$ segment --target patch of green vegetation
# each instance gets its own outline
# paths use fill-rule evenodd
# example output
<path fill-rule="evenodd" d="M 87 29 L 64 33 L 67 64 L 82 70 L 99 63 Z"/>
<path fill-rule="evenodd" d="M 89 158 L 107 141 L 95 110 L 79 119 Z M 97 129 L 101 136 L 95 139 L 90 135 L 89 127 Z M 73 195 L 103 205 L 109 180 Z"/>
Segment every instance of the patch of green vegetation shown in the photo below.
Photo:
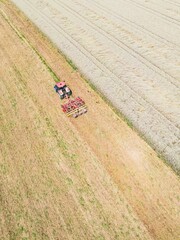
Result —
<path fill-rule="evenodd" d="M 84 207 L 85 205 L 85 201 L 83 197 L 81 196 L 79 200 L 80 205 Z"/>
<path fill-rule="evenodd" d="M 8 170 L 7 166 L 4 164 L 0 164 L 0 174 L 3 175 L 7 174 Z"/>
<path fill-rule="evenodd" d="M 128 126 L 132 129 L 134 128 L 133 125 L 133 124 L 130 120 L 126 118 L 125 122 L 126 122 Z"/>
<path fill-rule="evenodd" d="M 20 79 L 22 79 L 22 75 L 20 71 L 18 69 L 14 63 L 13 68 L 13 69 Z"/>
<path fill-rule="evenodd" d="M 25 40 L 26 39 L 22 36 L 24 35 L 17 34 L 20 39 L 20 40 L 24 42 Z"/>
<path fill-rule="evenodd" d="M 59 147 L 65 151 L 65 153 L 68 149 L 67 145 L 62 138 L 57 140 L 59 141 L 57 143 L 58 147 Z"/>
<path fill-rule="evenodd" d="M 10 239 L 14 240 L 17 239 L 21 239 L 25 240 L 25 239 L 29 240 L 29 238 L 22 235 L 27 235 L 27 231 L 28 232 L 25 228 L 24 226 L 20 225 L 19 225 L 17 229 L 14 231 L 10 231 Z"/>
<path fill-rule="evenodd" d="M 99 240 L 105 240 L 105 237 L 102 235 L 98 236 L 94 239 Z"/>
<path fill-rule="evenodd" d="M 70 61 L 70 59 L 66 57 L 66 60 L 68 64 L 72 67 L 72 69 L 76 71 L 77 69 L 78 71 L 78 69 L 74 63 L 73 63 L 71 59 Z"/>
<path fill-rule="evenodd" d="M 72 219 L 69 217 L 68 216 L 66 224 L 68 232 L 71 233 L 73 233 L 73 228 L 72 230 L 73 223 Z"/>
<path fill-rule="evenodd" d="M 47 116 L 45 119 L 48 127 L 51 127 L 52 126 L 49 118 Z"/>
<path fill-rule="evenodd" d="M 83 187 L 77 189 L 79 193 L 80 193 L 83 194 L 81 193 L 89 195 L 90 194 L 90 190 L 91 186 L 87 183 L 83 185 Z"/>
<path fill-rule="evenodd" d="M 57 139 L 57 145 L 61 150 L 61 152 L 65 158 L 69 158 L 70 159 L 71 158 L 71 154 L 69 153 L 67 145 L 64 140 L 63 138 L 59 138 L 61 139 Z"/>
<path fill-rule="evenodd" d="M 77 160 L 77 155 L 75 154 L 71 154 L 70 156 L 71 160 Z"/>
<path fill-rule="evenodd" d="M 34 231 L 32 234 L 32 238 L 35 239 L 37 239 L 37 235 Z"/>
<path fill-rule="evenodd" d="M 11 103 L 14 109 L 15 108 L 16 110 L 16 107 L 17 103 L 15 99 L 12 99 Z"/>
<path fill-rule="evenodd" d="M 80 166 L 78 162 L 74 161 L 70 161 L 72 162 L 70 163 L 72 168 L 74 168 L 76 170 L 80 170 Z"/>
<path fill-rule="evenodd" d="M 103 222 L 102 224 L 103 228 L 108 229 L 109 231 L 111 224 L 108 222 Z"/>
<path fill-rule="evenodd" d="M 70 186 L 74 185 L 73 184 L 73 180 L 71 178 L 67 177 L 66 180 L 67 184 Z"/>
<path fill-rule="evenodd" d="M 9 96 L 10 102 L 15 111 L 16 111 L 17 103 L 16 99 L 14 97 L 10 96 L 10 98 Z"/>

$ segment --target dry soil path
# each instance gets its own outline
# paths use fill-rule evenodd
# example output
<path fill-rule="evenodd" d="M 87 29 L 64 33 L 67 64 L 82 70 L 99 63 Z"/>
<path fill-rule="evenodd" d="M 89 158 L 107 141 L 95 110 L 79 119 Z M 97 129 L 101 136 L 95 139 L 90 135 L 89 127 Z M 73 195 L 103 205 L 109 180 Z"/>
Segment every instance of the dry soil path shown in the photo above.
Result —
<path fill-rule="evenodd" d="M 180 16 L 179 11 L 180 5 L 176 2 L 167 1 L 121 0 L 117 1 L 101 0 L 91 1 L 93 0 L 69 0 L 65 1 L 61 0 L 12 0 L 44 33 L 48 35 L 53 42 L 74 62 L 85 76 L 115 105 L 152 144 L 156 149 L 162 153 L 171 165 L 178 170 L 180 169 L 180 163 L 179 159 L 180 151 L 179 141 L 180 131 L 180 108 L 179 104 L 180 100 L 180 28 Z"/>

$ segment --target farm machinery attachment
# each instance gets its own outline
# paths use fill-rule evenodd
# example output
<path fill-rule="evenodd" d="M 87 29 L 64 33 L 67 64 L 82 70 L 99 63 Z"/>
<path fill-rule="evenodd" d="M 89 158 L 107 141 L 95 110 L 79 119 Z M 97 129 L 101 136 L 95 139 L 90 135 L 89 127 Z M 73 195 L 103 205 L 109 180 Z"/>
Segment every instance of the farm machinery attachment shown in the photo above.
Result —
<path fill-rule="evenodd" d="M 72 97 L 72 93 L 71 89 L 67 86 L 65 82 L 58 82 L 54 87 L 54 89 L 58 94 L 61 100 L 66 99 L 67 99 L 66 103 L 65 103 L 61 105 L 62 109 L 63 112 L 69 117 L 71 116 L 75 118 L 87 112 L 87 106 L 86 106 L 84 101 L 79 97 L 75 98 Z"/>

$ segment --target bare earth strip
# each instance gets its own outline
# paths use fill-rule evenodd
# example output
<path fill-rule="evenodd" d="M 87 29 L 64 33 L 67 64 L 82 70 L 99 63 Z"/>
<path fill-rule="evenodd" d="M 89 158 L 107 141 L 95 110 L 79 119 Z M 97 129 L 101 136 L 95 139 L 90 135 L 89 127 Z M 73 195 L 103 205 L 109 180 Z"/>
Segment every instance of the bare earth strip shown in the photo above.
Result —
<path fill-rule="evenodd" d="M 80 0 L 54 0 L 50 1 L 46 0 L 13 0 L 14 3 L 47 35 L 79 68 L 84 75 L 123 113 L 152 145 L 155 149 L 159 151 L 176 170 L 180 170 L 180 143 L 179 139 L 180 133 L 180 81 L 180 15 L 177 9 L 177 5 L 169 1 L 165 1 L 123 0 L 116 1 L 102 0 L 90 1 Z"/>
<path fill-rule="evenodd" d="M 2 60 L 0 72 L 1 100 L 0 117 L 1 124 L 0 141 L 0 233 L 1 239 L 88 239 L 131 239 L 160 239 L 164 240 L 179 239 L 180 233 L 179 197 L 180 187 L 179 180 L 175 173 L 160 160 L 152 149 L 115 114 L 111 109 L 90 87 L 79 74 L 70 67 L 64 58 L 57 50 L 8 0 L 1 4 L 0 25 L 0 56 Z M 61 79 L 67 81 L 75 95 L 81 95 L 90 109 L 87 114 L 77 119 L 69 119 L 61 112 L 59 99 L 52 90 L 54 82 L 52 78 L 56 75 Z"/>

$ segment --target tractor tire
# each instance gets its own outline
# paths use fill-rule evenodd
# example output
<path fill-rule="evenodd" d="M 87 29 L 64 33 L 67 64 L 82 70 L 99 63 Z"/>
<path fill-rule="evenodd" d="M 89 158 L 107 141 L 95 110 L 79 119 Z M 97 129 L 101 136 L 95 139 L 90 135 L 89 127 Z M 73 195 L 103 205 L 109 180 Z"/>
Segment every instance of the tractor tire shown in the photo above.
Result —
<path fill-rule="evenodd" d="M 60 97 L 60 99 L 64 99 L 64 95 L 59 95 Z"/>
<path fill-rule="evenodd" d="M 73 118 L 77 118 L 79 115 L 80 114 L 77 113 L 73 114 Z"/>
<path fill-rule="evenodd" d="M 70 97 L 72 95 L 72 91 L 71 90 L 67 93 L 68 97 Z"/>

